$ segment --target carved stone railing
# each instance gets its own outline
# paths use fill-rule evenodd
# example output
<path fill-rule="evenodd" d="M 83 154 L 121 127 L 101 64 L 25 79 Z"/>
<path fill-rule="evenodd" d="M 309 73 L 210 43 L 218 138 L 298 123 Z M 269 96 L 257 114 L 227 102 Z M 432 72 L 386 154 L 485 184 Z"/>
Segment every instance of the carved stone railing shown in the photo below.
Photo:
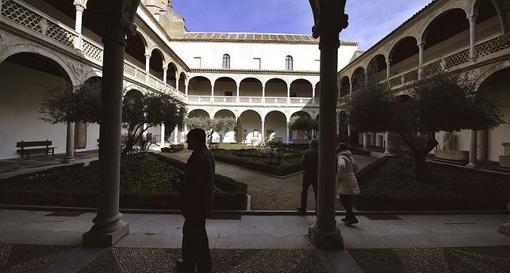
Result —
<path fill-rule="evenodd" d="M 301 106 L 299 107 L 309 106 L 318 107 L 319 99 L 314 99 L 307 97 L 291 97 L 290 99 L 287 97 L 266 97 L 244 96 L 238 96 L 240 97 L 232 96 L 210 96 L 188 95 L 186 102 L 192 105 L 195 104 L 199 104 L 232 105 L 239 104 L 246 105 L 263 106 L 267 105 L 294 106 Z"/>
<path fill-rule="evenodd" d="M 469 54 L 469 47 L 458 50 L 440 58 L 435 59 L 426 63 L 421 67 L 422 75 L 428 75 L 444 71 L 452 72 L 472 63 Z M 498 52 L 510 48 L 510 44 L 500 43 L 500 35 L 481 41 L 476 44 L 477 59 L 479 60 Z M 418 73 L 419 69 L 417 67 L 394 76 L 381 82 L 389 82 L 390 88 L 399 88 L 412 83 L 418 79 Z"/>
<path fill-rule="evenodd" d="M 48 15 L 20 0 L 0 0 L 0 20 L 37 38 L 45 41 L 49 41 L 53 44 L 77 56 L 88 60 L 97 65 L 102 66 L 103 56 L 103 46 L 87 37 L 79 35 L 76 31 Z M 184 95 L 173 87 L 167 84 L 152 75 L 147 75 L 145 71 L 139 68 L 125 59 L 124 70 L 124 76 L 129 79 L 147 86 L 152 89 L 163 92 L 169 93 L 183 99 Z M 80 43 L 76 43 L 77 39 L 79 39 Z"/>

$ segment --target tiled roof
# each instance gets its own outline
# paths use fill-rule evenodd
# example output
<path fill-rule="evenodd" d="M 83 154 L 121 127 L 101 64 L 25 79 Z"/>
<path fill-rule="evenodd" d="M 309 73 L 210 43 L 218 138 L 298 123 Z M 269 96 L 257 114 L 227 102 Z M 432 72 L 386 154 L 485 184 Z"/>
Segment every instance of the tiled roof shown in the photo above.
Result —
<path fill-rule="evenodd" d="M 267 43 L 271 42 L 282 43 L 307 44 L 319 44 L 318 40 L 309 35 L 299 34 L 284 34 L 262 33 L 245 33 L 223 32 L 186 32 L 183 37 L 174 39 L 177 41 L 202 41 L 225 42 L 256 42 Z M 357 42 L 352 42 L 342 41 L 343 44 L 348 44 L 357 45 Z"/>

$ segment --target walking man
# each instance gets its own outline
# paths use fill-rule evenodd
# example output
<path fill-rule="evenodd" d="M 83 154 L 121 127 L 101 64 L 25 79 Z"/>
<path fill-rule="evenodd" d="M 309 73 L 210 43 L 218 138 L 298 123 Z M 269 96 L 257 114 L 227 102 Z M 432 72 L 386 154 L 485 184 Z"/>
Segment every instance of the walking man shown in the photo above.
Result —
<path fill-rule="evenodd" d="M 311 185 L 314 192 L 315 200 L 317 203 L 317 194 L 318 172 L 318 140 L 311 140 L 310 143 L 309 149 L 306 150 L 303 156 L 302 165 L 303 163 L 303 177 L 302 181 L 301 202 L 301 206 L 296 209 L 301 213 L 305 213 L 307 209 L 307 202 L 308 190 Z"/>
<path fill-rule="evenodd" d="M 183 200 L 183 205 L 182 210 L 185 220 L 183 228 L 182 255 L 182 260 L 178 261 L 176 265 L 186 273 L 195 273 L 195 266 L 198 270 L 198 273 L 211 273 L 211 259 L 207 235 L 205 227 L 206 219 L 210 214 L 213 207 L 213 198 L 215 167 L 215 161 L 213 156 L 206 146 L 206 134 L 204 130 L 200 129 L 191 129 L 187 135 L 187 141 L 188 149 L 193 151 L 187 162 L 184 177 L 184 185 L 182 194 Z"/>

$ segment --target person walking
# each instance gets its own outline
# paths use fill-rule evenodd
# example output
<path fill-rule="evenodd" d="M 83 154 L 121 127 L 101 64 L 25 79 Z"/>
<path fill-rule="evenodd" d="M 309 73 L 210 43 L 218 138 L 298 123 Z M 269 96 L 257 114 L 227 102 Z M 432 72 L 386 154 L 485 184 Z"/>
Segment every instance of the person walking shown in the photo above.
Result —
<path fill-rule="evenodd" d="M 318 172 L 318 140 L 311 140 L 308 148 L 304 153 L 302 161 L 303 167 L 303 174 L 302 183 L 301 200 L 300 207 L 297 208 L 298 212 L 305 213 L 307 209 L 307 202 L 308 190 L 310 186 L 312 186 L 316 203 L 317 201 L 317 194 Z"/>
<path fill-rule="evenodd" d="M 182 212 L 185 219 L 183 229 L 182 252 L 182 260 L 177 261 L 177 267 L 186 273 L 195 273 L 195 266 L 198 270 L 198 273 L 211 273 L 211 259 L 207 235 L 205 226 L 207 217 L 209 216 L 213 207 L 215 166 L 215 161 L 213 156 L 206 146 L 206 134 L 204 130 L 200 129 L 191 129 L 187 135 L 187 141 L 188 149 L 193 151 L 187 162 L 184 175 L 184 184 L 182 193 L 183 203 Z"/>
<path fill-rule="evenodd" d="M 358 166 L 353 157 L 351 152 L 348 150 L 348 146 L 344 143 L 340 143 L 337 147 L 337 173 L 338 193 L 337 197 L 341 202 L 346 212 L 346 217 L 341 219 L 346 225 L 350 225 L 358 223 L 357 219 L 353 212 L 353 201 L 354 197 L 360 193 L 357 179 L 355 175 L 358 169 Z"/>

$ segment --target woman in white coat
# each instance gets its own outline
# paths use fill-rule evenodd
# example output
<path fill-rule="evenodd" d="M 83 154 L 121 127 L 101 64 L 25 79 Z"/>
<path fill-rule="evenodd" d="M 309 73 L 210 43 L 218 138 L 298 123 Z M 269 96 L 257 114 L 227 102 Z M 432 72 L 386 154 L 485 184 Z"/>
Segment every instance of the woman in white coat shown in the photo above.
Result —
<path fill-rule="evenodd" d="M 344 143 L 340 143 L 337 147 L 337 176 L 338 192 L 337 197 L 341 202 L 346 212 L 346 217 L 341 220 L 347 225 L 350 225 L 358 223 L 356 216 L 354 215 L 352 205 L 354 197 L 360 193 L 358 182 L 354 173 L 359 169 L 353 157 L 351 152 L 347 148 L 349 147 Z"/>

